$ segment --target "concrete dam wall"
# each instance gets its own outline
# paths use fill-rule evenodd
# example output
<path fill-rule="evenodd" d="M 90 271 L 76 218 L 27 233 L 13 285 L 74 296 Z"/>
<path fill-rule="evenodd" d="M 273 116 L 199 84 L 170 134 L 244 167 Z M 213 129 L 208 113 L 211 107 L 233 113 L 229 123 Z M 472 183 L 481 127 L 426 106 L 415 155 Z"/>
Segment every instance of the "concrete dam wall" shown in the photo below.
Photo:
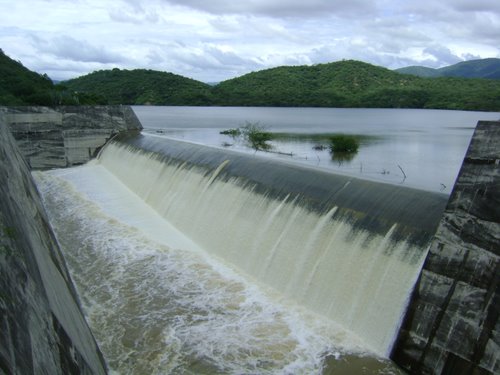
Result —
<path fill-rule="evenodd" d="M 85 163 L 96 156 L 101 147 L 112 137 L 122 131 L 141 130 L 142 126 L 130 106 L 60 106 L 55 108 L 43 107 L 0 107 L 0 113 L 4 113 L 4 117 L 22 153 L 31 169 L 44 169 L 68 167 Z"/>
<path fill-rule="evenodd" d="M 450 200 L 441 195 L 325 174 L 252 160 L 244 156 L 174 141 L 158 141 L 142 136 L 119 136 L 100 162 L 146 201 L 155 205 L 182 229 L 222 257 L 241 264 L 244 271 L 282 291 L 287 296 L 326 316 L 333 313 L 353 331 L 369 333 L 371 343 L 385 351 L 392 347 L 391 335 L 398 335 L 390 357 L 411 374 L 500 374 L 499 295 L 500 203 L 500 122 L 479 122 Z M 102 147 L 116 134 L 142 128 L 130 107 L 118 107 L 0 108 L 0 289 L 0 373 L 27 374 L 106 373 L 105 363 L 84 318 L 68 272 L 28 169 L 45 169 L 74 166 L 94 158 Z M 399 333 L 383 334 L 388 329 L 398 329 L 399 312 L 387 318 L 385 309 L 394 293 L 373 281 L 385 265 L 399 266 L 399 260 L 412 265 L 399 273 L 411 286 L 418 280 Z M 328 282 L 329 257 L 339 254 L 328 250 L 332 243 L 348 244 L 357 241 L 346 264 L 360 261 L 370 271 L 351 275 L 342 268 L 336 269 L 337 277 Z M 374 286 L 382 301 L 380 306 L 362 307 L 367 294 L 360 294 L 344 311 L 323 301 L 334 298 L 343 298 L 342 289 L 349 286 L 355 292 L 360 284 Z M 241 204 L 256 239 L 241 234 L 238 245 L 248 242 L 244 258 L 226 248 L 223 240 L 238 230 L 234 207 Z M 174 180 L 178 190 L 174 192 L 178 202 L 163 200 L 159 191 L 145 189 L 159 182 L 166 186 Z M 286 250 L 301 243 L 309 255 L 297 252 L 299 268 L 286 257 Z M 326 295 L 313 290 L 312 286 L 326 283 L 334 286 Z M 259 254 L 259 245 L 271 243 L 272 253 Z M 402 314 L 407 303 L 403 300 L 395 309 Z M 304 218 L 296 228 L 290 221 L 299 216 Z M 399 282 L 396 278 L 386 280 L 388 288 Z M 379 249 L 369 256 L 365 249 L 372 247 Z M 372 317 L 394 321 L 374 321 Z M 277 236 L 266 229 L 272 226 Z M 186 202 L 194 209 L 186 211 Z M 221 230 L 222 236 L 212 235 Z"/>
<path fill-rule="evenodd" d="M 0 320 L 0 373 L 9 374 L 106 374 L 105 364 L 91 332 L 80 309 L 77 297 L 56 240 L 51 229 L 27 165 L 23 159 L 3 119 L 0 116 Z"/>
<path fill-rule="evenodd" d="M 500 374 L 500 325 L 498 320 L 500 309 L 500 159 L 500 122 L 486 122 L 480 121 L 477 127 L 469 147 L 456 183 L 425 262 L 396 345 L 391 358 L 413 374 Z"/>

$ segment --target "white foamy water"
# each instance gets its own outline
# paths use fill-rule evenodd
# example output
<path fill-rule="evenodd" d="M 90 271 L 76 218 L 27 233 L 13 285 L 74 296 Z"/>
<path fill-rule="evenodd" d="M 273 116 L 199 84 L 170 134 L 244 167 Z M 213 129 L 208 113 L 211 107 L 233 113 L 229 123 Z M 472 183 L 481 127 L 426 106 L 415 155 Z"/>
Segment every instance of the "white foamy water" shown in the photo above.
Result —
<path fill-rule="evenodd" d="M 359 338 L 333 322 L 306 311 L 256 282 L 245 278 L 219 259 L 207 254 L 202 248 L 173 226 L 97 162 L 82 167 L 46 172 L 34 172 L 35 177 L 81 298 L 86 315 L 108 363 L 114 373 L 129 374 L 321 374 L 324 358 L 330 356 L 342 360 L 347 354 L 368 352 L 367 347 Z M 279 247 L 271 248 L 265 264 L 271 264 L 281 251 Z M 269 225 L 283 207 L 270 207 Z M 315 277 L 308 276 L 306 285 L 318 282 Z M 390 366 L 383 365 L 384 373 L 394 373 Z M 317 270 L 321 262 L 317 260 L 311 263 Z M 258 254 L 258 247 L 266 244 L 256 244 L 254 251 Z M 327 254 L 318 254 L 318 259 L 324 259 Z M 305 299 L 307 293 L 301 289 L 300 293 Z"/>
<path fill-rule="evenodd" d="M 219 167 L 208 173 L 206 169 L 173 160 L 164 160 L 151 153 L 114 143 L 108 145 L 100 160 L 103 165 L 159 214 L 205 249 L 210 254 L 224 260 L 259 282 L 274 289 L 282 296 L 334 322 L 363 338 L 366 345 L 381 355 L 388 355 L 412 289 L 427 251 L 404 240 L 393 241 L 392 235 L 398 224 L 394 223 L 383 235 L 366 230 L 354 229 L 353 220 L 342 216 L 335 207 L 325 207 L 326 213 L 314 212 L 295 202 L 296 197 L 291 196 L 278 200 L 269 195 L 255 192 L 255 187 L 235 177 L 216 178 L 227 163 L 223 162 Z M 372 199 L 390 200 L 391 197 L 376 197 Z"/>

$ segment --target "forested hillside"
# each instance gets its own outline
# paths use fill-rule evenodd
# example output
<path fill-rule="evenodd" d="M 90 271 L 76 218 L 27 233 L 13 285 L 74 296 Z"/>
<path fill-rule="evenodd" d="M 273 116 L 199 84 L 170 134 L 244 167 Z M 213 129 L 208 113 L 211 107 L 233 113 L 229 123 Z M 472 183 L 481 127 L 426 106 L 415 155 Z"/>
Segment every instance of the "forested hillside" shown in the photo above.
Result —
<path fill-rule="evenodd" d="M 500 81 L 494 80 L 455 78 L 425 78 L 402 74 L 380 67 L 357 61 L 342 61 L 333 63 L 310 66 L 280 67 L 252 73 L 221 83 L 213 88 L 214 101 L 222 105 L 299 106 L 359 107 L 406 108 L 431 108 L 477 110 L 500 110 Z"/>
<path fill-rule="evenodd" d="M 0 48 L 0 105 L 14 106 L 19 105 L 47 105 L 45 106 L 58 105 L 87 104 L 97 104 L 105 99 L 101 98 L 95 98 L 94 95 L 81 94 L 77 94 L 67 91 L 64 86 L 54 86 L 49 77 L 33 72 L 25 67 L 20 63 L 6 56 Z"/>
<path fill-rule="evenodd" d="M 136 104 L 141 105 L 145 104 L 158 105 L 211 105 L 211 87 L 207 84 L 170 73 L 142 69 L 128 70 L 113 69 L 97 71 L 78 78 L 63 82 L 65 86 L 76 91 L 90 93 L 97 93 L 104 96 L 109 104 Z"/>
<path fill-rule="evenodd" d="M 284 66 L 251 73 L 212 86 L 198 81 L 170 73 L 143 69 L 129 70 L 112 69 L 99 71 L 54 85 L 47 76 L 32 72 L 19 63 L 9 58 L 0 49 L 0 105 L 15 105 L 36 104 L 41 105 L 96 104 L 177 105 L 268 106 L 358 107 L 403 108 L 426 108 L 500 111 L 500 80 L 447 77 L 426 78 L 400 73 L 358 61 L 345 61 L 309 66 Z M 466 71 L 472 67 L 458 64 L 454 71 Z M 482 66 L 483 72 L 487 70 L 488 62 L 476 66 Z"/>

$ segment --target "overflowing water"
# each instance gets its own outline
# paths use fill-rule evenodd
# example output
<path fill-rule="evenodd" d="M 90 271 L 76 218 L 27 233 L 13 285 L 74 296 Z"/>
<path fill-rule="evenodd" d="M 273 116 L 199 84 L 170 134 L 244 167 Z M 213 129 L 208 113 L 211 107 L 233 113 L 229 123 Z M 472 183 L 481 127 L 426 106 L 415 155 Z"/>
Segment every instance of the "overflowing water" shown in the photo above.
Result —
<path fill-rule="evenodd" d="M 246 186 L 238 179 L 216 179 L 226 162 L 207 175 L 205 170 L 177 162 L 169 163 L 141 150 L 132 150 L 124 145 L 110 144 L 101 158 L 100 162 L 160 215 L 214 256 L 224 260 L 260 283 L 269 286 L 286 298 L 294 301 L 360 335 L 373 350 L 384 355 L 388 354 L 410 291 L 421 267 L 426 251 L 406 241 L 393 241 L 391 235 L 399 223 L 394 223 L 385 233 L 379 234 L 366 230 L 353 230 L 352 218 L 344 218 L 335 205 L 324 213 L 312 211 L 296 203 L 292 195 L 279 199 L 255 192 L 255 185 Z"/>
<path fill-rule="evenodd" d="M 35 173 L 35 177 L 80 295 L 86 315 L 112 372 L 122 374 L 320 374 L 327 358 L 348 371 L 356 363 L 358 368 L 369 366 L 388 374 L 399 372 L 388 363 L 373 356 L 362 340 L 338 325 L 289 303 L 261 285 L 251 283 L 222 262 L 209 256 L 194 243 L 170 225 L 99 164 L 93 163 L 86 166 L 69 169 Z"/>
<path fill-rule="evenodd" d="M 111 370 L 120 374 L 314 374 L 400 373 L 385 358 L 389 353 L 411 290 L 426 254 L 427 248 L 401 237 L 403 223 L 394 222 L 378 232 L 355 227 L 358 212 L 347 217 L 341 205 L 333 205 L 321 211 L 309 210 L 295 193 L 269 194 L 239 180 L 222 176 L 232 161 L 226 160 L 210 171 L 179 160 L 165 160 L 152 153 L 117 143 L 106 146 L 99 160 L 80 167 L 33 173 L 80 295 L 85 312 Z"/>

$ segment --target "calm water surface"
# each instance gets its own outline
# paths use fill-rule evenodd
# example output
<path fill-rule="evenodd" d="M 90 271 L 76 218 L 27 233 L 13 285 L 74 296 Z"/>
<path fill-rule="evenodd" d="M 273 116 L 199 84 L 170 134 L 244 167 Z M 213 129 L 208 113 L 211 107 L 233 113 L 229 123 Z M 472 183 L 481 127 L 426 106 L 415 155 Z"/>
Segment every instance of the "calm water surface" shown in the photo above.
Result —
<path fill-rule="evenodd" d="M 422 189 L 450 193 L 477 122 L 481 120 L 499 120 L 499 112 L 477 112 L 434 110 L 396 109 L 354 109 L 308 108 L 232 107 L 157 107 L 133 106 L 147 133 L 219 147 L 230 144 L 229 149 L 254 153 L 249 147 L 227 136 L 218 133 L 223 130 L 243 126 L 247 122 L 258 123 L 269 131 L 305 134 L 332 133 L 343 133 L 371 136 L 362 142 L 358 153 L 350 160 L 333 160 L 328 150 L 317 151 L 312 148 L 318 143 L 311 141 L 282 141 L 273 143 L 275 153 L 257 152 L 263 156 L 278 158 L 288 162 L 301 163 L 312 167 L 325 168 L 357 177 L 405 185 Z"/>

